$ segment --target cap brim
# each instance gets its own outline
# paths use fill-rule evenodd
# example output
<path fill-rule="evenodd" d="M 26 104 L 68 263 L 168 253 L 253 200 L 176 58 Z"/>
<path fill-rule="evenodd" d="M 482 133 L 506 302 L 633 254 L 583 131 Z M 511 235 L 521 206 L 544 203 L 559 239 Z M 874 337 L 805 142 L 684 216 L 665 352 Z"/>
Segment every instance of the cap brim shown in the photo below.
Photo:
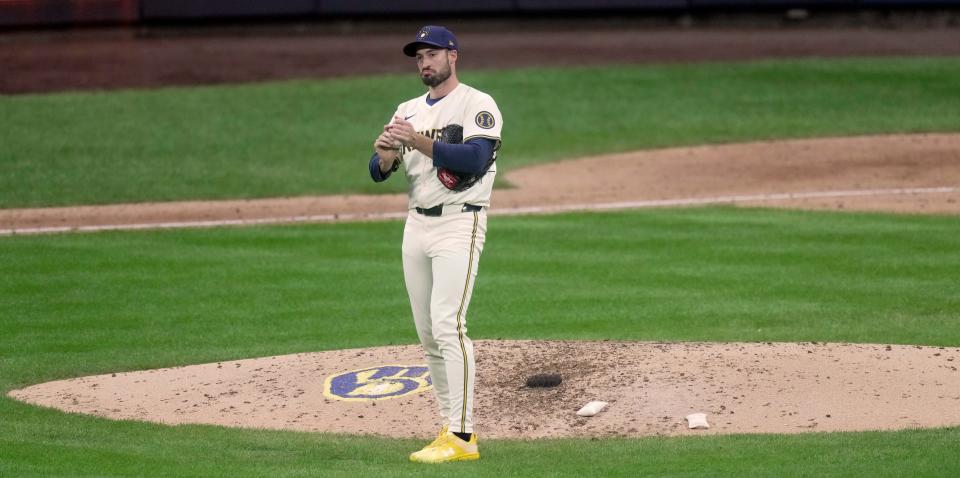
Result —
<path fill-rule="evenodd" d="M 442 49 L 449 49 L 448 46 L 436 43 L 423 41 L 415 41 L 410 43 L 409 43 L 403 47 L 403 53 L 407 56 L 411 57 L 415 57 L 417 50 L 426 47 L 432 47 Z"/>

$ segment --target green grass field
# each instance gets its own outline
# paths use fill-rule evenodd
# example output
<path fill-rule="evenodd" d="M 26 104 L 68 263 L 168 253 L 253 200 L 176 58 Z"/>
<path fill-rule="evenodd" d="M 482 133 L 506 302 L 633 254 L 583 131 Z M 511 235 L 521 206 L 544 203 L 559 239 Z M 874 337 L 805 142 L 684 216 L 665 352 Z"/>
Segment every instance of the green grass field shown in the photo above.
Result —
<path fill-rule="evenodd" d="M 960 346 L 960 281 L 960 227 L 955 218 L 773 211 L 729 208 L 698 208 L 492 219 L 470 317 L 473 338 L 530 338 L 747 341 L 843 341 Z M 399 252 L 402 222 L 18 237 L 0 239 L 0 310 L 4 332 L 0 339 L 0 390 L 72 376 L 289 353 L 416 342 L 404 291 Z M 418 441 L 118 422 L 37 409 L 4 397 L 0 402 L 0 476 L 437 476 L 460 472 L 446 466 L 425 469 L 406 462 L 406 454 L 420 445 Z M 475 476 L 739 476 L 756 474 L 794 476 L 950 476 L 960 470 L 960 428 L 904 432 L 613 440 L 483 441 L 483 461 L 462 466 Z"/>
<path fill-rule="evenodd" d="M 840 341 L 960 346 L 960 223 L 956 218 L 777 211 L 720 207 L 492 218 L 469 319 L 472 338 L 522 338 L 735 341 Z M 399 253 L 401 222 L 130 232 L 0 238 L 0 392 L 59 378 L 337 348 L 417 343 L 404 288 Z M 402 180 L 374 186 L 365 172 L 369 143 L 396 103 L 423 91 L 413 74 L 355 79 L 140 91 L 0 97 L 0 208 L 157 200 L 403 191 Z M 195 426 L 170 427 L 65 414 L 22 404 L 0 396 L 0 477 L 60 476 L 119 477 L 481 476 L 951 476 L 960 475 L 960 428 L 840 434 L 759 435 L 621 440 L 483 440 L 481 462 L 437 467 L 413 466 L 405 458 L 421 441 Z M 463 80 L 495 95 L 506 119 L 501 168 L 587 154 L 664 146 L 789 137 L 960 130 L 960 59 L 886 59 L 778 61 L 732 64 L 467 72 Z"/>
<path fill-rule="evenodd" d="M 354 192 L 366 193 L 403 192 L 402 180 L 376 185 L 369 180 L 365 167 L 373 140 L 399 103 L 424 91 L 413 72 L 403 75 L 236 86 L 0 97 L 0 145 L 0 208 L 193 199 L 268 197 Z M 466 65 L 462 80 L 494 95 L 502 111 L 505 123 L 501 169 L 595 153 L 665 146 L 777 138 L 900 132 L 956 131 L 960 126 L 960 59 L 927 59 L 813 60 L 697 65 L 597 67 L 593 68 L 472 72 Z"/>

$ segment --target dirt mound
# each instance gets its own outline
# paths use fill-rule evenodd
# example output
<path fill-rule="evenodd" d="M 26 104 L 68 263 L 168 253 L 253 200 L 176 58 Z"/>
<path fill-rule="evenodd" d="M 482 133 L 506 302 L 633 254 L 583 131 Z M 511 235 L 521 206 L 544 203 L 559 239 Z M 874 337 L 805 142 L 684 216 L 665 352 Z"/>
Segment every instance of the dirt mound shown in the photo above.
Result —
<path fill-rule="evenodd" d="M 960 348 L 884 345 L 808 343 L 684 343 L 545 341 L 477 341 L 478 375 L 476 410 L 478 433 L 487 438 L 583 437 L 875 430 L 960 425 Z M 439 427 L 437 406 L 430 387 L 399 388 L 399 382 L 429 385 L 419 345 L 319 352 L 88 377 L 45 383 L 10 392 L 11 397 L 40 405 L 116 419 L 144 420 L 170 424 L 199 423 L 229 426 L 372 434 L 400 437 L 431 437 Z M 527 388 L 526 376 L 539 372 L 560 373 L 564 380 L 557 388 Z M 706 412 L 710 430 L 688 430 L 683 417 L 693 412 Z M 574 413 L 591 399 L 609 402 L 607 409 L 588 419 Z"/>

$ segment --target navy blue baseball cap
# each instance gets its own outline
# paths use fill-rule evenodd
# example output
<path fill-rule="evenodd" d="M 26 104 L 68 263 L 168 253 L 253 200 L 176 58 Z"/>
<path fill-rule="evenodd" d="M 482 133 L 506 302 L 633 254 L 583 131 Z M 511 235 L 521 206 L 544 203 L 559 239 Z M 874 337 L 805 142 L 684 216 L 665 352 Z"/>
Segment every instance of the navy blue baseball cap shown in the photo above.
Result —
<path fill-rule="evenodd" d="M 459 50 L 457 40 L 453 33 L 444 26 L 427 25 L 418 30 L 415 40 L 407 44 L 403 47 L 403 51 L 406 56 L 415 57 L 417 49 L 425 47 L 434 47 L 451 50 Z"/>

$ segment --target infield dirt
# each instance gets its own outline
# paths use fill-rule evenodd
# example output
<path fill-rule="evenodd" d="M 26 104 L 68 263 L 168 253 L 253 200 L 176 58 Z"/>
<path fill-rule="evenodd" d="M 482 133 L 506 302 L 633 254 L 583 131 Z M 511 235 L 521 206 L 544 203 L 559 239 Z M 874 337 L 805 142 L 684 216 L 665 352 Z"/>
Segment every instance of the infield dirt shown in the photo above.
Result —
<path fill-rule="evenodd" d="M 678 200 L 702 200 L 726 196 L 824 192 L 865 192 L 862 196 L 795 199 L 773 198 L 744 203 L 756 206 L 960 215 L 960 134 L 920 134 L 775 141 L 663 149 L 606 155 L 511 170 L 508 160 L 499 165 L 499 173 L 514 187 L 494 191 L 492 210 L 518 208 L 555 208 L 559 206 L 583 206 L 635 201 Z M 253 221 L 273 218 L 326 217 L 330 220 L 355 219 L 374 219 L 403 213 L 408 206 L 405 194 L 385 195 L 349 195 L 221 201 L 202 201 L 0 210 L 0 230 L 121 225 L 146 227 L 193 222 Z M 921 194 L 892 191 L 907 188 L 945 188 L 951 191 Z"/>

